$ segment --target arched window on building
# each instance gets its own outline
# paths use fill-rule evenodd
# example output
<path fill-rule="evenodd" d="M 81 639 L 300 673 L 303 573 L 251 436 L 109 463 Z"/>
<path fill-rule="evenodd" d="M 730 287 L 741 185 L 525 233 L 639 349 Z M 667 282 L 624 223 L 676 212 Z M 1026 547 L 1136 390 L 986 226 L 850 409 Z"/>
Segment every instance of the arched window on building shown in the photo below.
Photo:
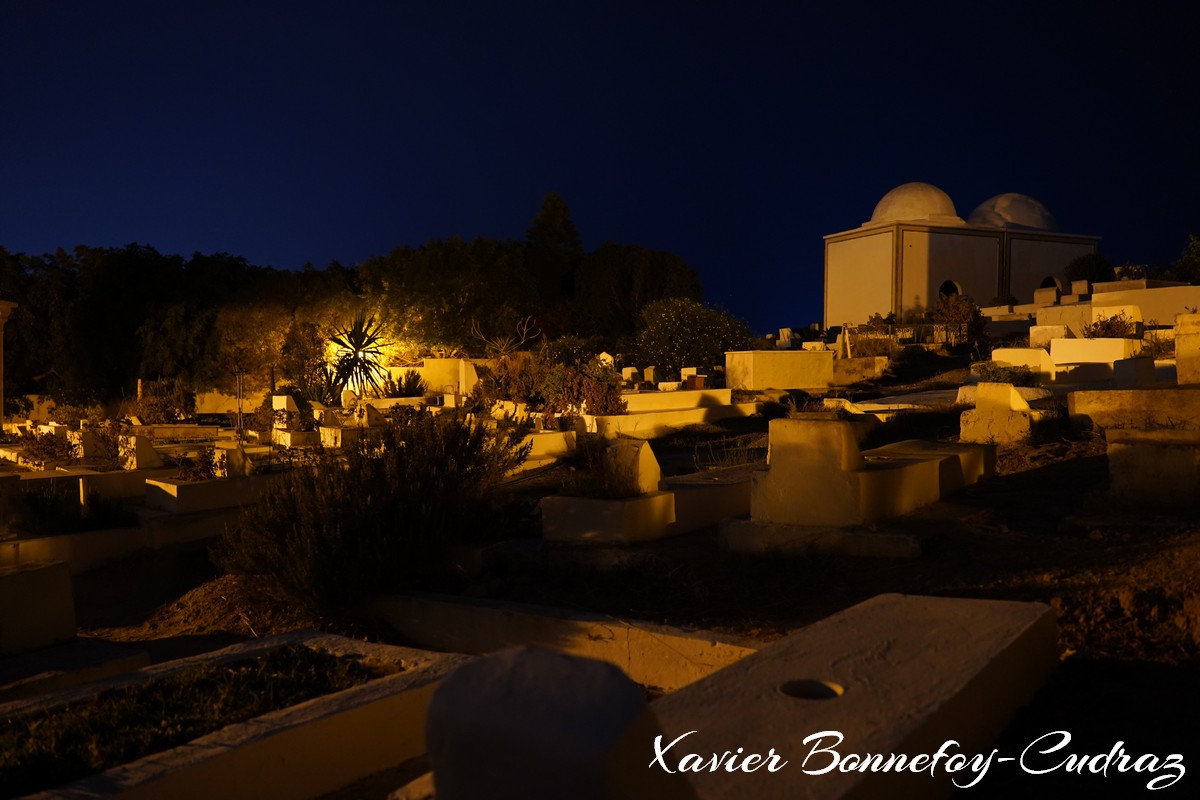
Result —
<path fill-rule="evenodd" d="M 938 290 L 939 299 L 955 296 L 962 294 L 961 286 L 957 282 L 950 280 L 945 280 L 940 286 Z"/>

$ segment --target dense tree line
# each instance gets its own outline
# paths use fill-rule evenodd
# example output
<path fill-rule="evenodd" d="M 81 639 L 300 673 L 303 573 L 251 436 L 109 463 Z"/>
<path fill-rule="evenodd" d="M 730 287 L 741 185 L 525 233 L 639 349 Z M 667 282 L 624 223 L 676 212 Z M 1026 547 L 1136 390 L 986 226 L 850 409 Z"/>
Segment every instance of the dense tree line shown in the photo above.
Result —
<path fill-rule="evenodd" d="M 325 344 L 331 332 L 359 312 L 375 317 L 407 358 L 456 353 L 483 355 L 487 340 L 509 335 L 521 325 L 547 339 L 575 335 L 604 348 L 633 347 L 642 310 L 653 301 L 676 297 L 698 300 L 702 292 L 697 275 L 676 255 L 608 242 L 586 253 L 565 203 L 555 194 L 547 195 L 524 240 L 460 239 L 433 240 L 419 247 L 402 247 L 349 268 L 338 263 L 292 271 L 255 266 L 231 254 L 167 255 L 140 243 L 120 248 L 79 247 L 38 256 L 0 251 L 0 290 L 19 305 L 5 327 L 5 394 L 46 394 L 75 404 L 131 397 L 139 379 L 179 381 L 194 388 L 231 390 L 239 373 L 258 385 L 318 380 L 326 361 Z"/>

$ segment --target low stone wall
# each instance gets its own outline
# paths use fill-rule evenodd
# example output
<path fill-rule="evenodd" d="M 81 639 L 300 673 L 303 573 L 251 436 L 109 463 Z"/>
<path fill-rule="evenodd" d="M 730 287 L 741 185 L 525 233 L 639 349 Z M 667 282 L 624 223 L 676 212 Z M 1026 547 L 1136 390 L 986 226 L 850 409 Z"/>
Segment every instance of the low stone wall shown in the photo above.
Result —
<path fill-rule="evenodd" d="M 732 393 L 731 389 L 703 389 L 701 390 L 679 390 L 668 392 L 632 392 L 623 394 L 622 399 L 627 403 L 627 414 L 664 411 L 730 406 Z"/>
<path fill-rule="evenodd" d="M 56 490 L 76 497 L 80 496 L 80 481 L 86 482 L 86 493 L 94 492 L 105 498 L 114 499 L 144 498 L 147 479 L 159 480 L 168 478 L 176 473 L 177 469 L 172 467 L 152 470 L 122 470 L 106 472 L 90 472 L 68 473 L 54 472 L 22 473 L 19 486 L 20 491 L 36 490 L 50 482 L 55 485 Z"/>
<path fill-rule="evenodd" d="M 279 479 L 279 474 L 263 475 L 188 482 L 175 479 L 145 480 L 146 505 L 151 508 L 178 514 L 183 514 L 216 509 L 243 506 L 256 501 L 267 488 L 270 482 Z"/>
<path fill-rule="evenodd" d="M 585 431 L 597 433 L 607 438 L 617 438 L 621 436 L 644 439 L 656 438 L 679 428 L 697 424 L 709 423 L 733 417 L 749 416 L 759 412 L 761 406 L 757 403 L 739 403 L 730 405 L 607 416 L 582 416 Z"/>

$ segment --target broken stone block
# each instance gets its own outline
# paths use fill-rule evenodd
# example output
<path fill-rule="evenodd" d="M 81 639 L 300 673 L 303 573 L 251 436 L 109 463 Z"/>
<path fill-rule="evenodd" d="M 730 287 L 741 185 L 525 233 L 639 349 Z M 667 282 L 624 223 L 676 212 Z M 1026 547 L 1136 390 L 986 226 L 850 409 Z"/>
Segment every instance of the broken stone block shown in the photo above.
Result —
<path fill-rule="evenodd" d="M 985 383 L 978 384 L 976 408 L 963 412 L 960 418 L 960 441 L 978 443 L 1011 444 L 1027 440 L 1031 433 L 1033 425 L 1044 417 L 1043 413 L 1032 410 L 1025 398 L 1009 383 Z"/>

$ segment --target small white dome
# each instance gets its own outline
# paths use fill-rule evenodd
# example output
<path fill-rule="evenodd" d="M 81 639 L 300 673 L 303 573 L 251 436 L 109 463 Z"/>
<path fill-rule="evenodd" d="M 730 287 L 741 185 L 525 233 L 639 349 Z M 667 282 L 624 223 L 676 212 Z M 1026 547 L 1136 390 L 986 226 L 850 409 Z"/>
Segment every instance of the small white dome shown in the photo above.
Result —
<path fill-rule="evenodd" d="M 1057 231 L 1059 226 L 1053 216 L 1045 206 L 1034 198 L 1018 193 L 1003 193 L 990 198 L 979 205 L 970 215 L 968 223 L 975 226 L 1005 228 L 1018 228 Z"/>
<path fill-rule="evenodd" d="M 939 188 L 929 183 L 911 182 L 897 187 L 885 194 L 875 207 L 869 224 L 900 221 L 911 221 L 924 220 L 945 222 L 950 221 L 961 223 L 953 203 L 949 196 Z"/>

